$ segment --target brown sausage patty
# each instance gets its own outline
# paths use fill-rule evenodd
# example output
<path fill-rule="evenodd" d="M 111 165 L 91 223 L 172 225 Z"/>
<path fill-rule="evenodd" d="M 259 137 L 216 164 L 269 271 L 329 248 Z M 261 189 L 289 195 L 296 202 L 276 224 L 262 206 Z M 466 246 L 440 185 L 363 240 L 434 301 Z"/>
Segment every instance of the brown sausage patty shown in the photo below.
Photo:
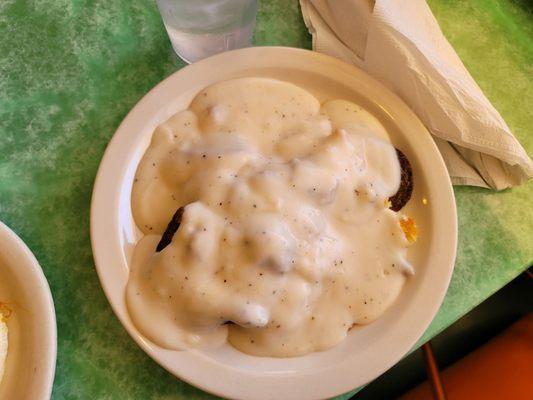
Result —
<path fill-rule="evenodd" d="M 398 211 L 402 209 L 411 197 L 413 189 L 413 179 L 412 168 L 407 158 L 400 150 L 396 149 L 397 154 L 401 169 L 401 181 L 400 186 L 396 194 L 389 198 L 391 204 L 390 208 L 394 211 Z"/>
<path fill-rule="evenodd" d="M 400 186 L 396 194 L 389 198 L 391 204 L 390 208 L 394 211 L 398 211 L 402 209 L 409 200 L 412 194 L 413 188 L 412 168 L 407 158 L 400 150 L 396 149 L 397 154 L 401 169 L 401 181 Z M 179 228 L 185 207 L 179 207 L 169 222 L 165 231 L 163 234 L 161 239 L 156 248 L 156 252 L 160 252 L 167 246 L 170 244 L 174 235 Z"/>

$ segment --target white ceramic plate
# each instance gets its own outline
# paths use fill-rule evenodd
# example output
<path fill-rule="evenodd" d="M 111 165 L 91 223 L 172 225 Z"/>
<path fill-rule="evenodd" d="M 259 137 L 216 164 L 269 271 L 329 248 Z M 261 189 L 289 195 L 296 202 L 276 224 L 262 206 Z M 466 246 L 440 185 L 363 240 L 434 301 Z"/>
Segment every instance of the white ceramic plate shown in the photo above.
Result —
<path fill-rule="evenodd" d="M 0 383 L 0 399 L 43 400 L 50 398 L 54 376 L 56 356 L 56 324 L 54 306 L 48 283 L 37 261 L 32 253 L 20 238 L 5 225 L 0 222 L 0 301 L 7 304 L 12 312 L 7 322 L 8 330 L 8 350 L 3 379 Z"/>
<path fill-rule="evenodd" d="M 246 49 L 220 54 L 187 67 L 175 73 L 151 90 L 130 112 L 119 127 L 107 149 L 99 169 L 94 188 L 91 213 L 91 237 L 95 261 L 101 284 L 118 318 L 135 341 L 158 363 L 181 379 L 207 391 L 226 397 L 242 399 L 319 399 L 341 394 L 369 382 L 396 363 L 415 344 L 436 314 L 446 292 L 454 266 L 457 236 L 456 211 L 452 187 L 442 159 L 432 139 L 422 124 L 400 99 L 362 71 L 336 59 L 305 50 L 275 47 Z M 413 196 L 405 210 L 419 225 L 419 241 L 410 250 L 409 258 L 416 269 L 416 275 L 409 279 L 396 303 L 379 319 L 370 325 L 353 329 L 346 340 L 330 350 L 287 359 L 262 358 L 245 355 L 228 345 L 216 350 L 170 351 L 151 343 L 140 334 L 130 320 L 125 303 L 125 288 L 128 277 L 128 265 L 134 245 L 140 236 L 132 218 L 130 200 L 133 178 L 138 164 L 150 141 L 154 128 L 177 112 L 187 108 L 192 98 L 203 88 L 217 81 L 246 76 L 272 77 L 295 83 L 311 91 L 321 100 L 341 98 L 356 102 L 374 114 L 387 128 L 394 144 L 404 152 L 412 163 L 415 183 Z"/>

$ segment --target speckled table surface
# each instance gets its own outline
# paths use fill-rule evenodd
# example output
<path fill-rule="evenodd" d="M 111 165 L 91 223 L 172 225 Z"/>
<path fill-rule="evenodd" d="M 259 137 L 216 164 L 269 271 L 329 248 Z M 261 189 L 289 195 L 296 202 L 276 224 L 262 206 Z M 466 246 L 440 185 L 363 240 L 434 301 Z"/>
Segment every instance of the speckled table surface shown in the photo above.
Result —
<path fill-rule="evenodd" d="M 93 181 L 104 150 L 113 133 L 130 108 L 154 85 L 184 65 L 173 53 L 153 0 L 1 0 L 0 8 L 0 218 L 25 240 L 40 262 L 51 286 L 57 313 L 58 337 L 57 369 L 53 393 L 53 399 L 201 399 L 213 397 L 174 378 L 144 354 L 130 338 L 114 316 L 101 290 L 93 264 L 89 236 L 89 208 Z M 430 4 L 443 30 L 474 77 L 531 155 L 533 151 L 532 116 L 533 100 L 533 9 L 529 0 L 429 0 Z M 504 285 L 533 262 L 533 181 L 526 185 L 499 193 L 483 189 L 464 187 L 455 188 L 459 221 L 459 244 L 457 262 L 451 285 L 444 304 L 423 339 L 432 337 Z M 310 41 L 295 0 L 261 0 L 254 40 L 257 45 L 280 45 L 309 48 Z"/>

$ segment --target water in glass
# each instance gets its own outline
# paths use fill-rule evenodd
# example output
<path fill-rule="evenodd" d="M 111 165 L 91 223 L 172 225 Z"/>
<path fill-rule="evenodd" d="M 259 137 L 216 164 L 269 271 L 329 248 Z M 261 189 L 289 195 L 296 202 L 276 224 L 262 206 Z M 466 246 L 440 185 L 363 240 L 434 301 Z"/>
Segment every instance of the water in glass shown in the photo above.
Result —
<path fill-rule="evenodd" d="M 156 0 L 173 47 L 177 54 L 184 60 L 190 63 L 223 51 L 250 46 L 253 32 L 258 4 L 258 0 Z"/>

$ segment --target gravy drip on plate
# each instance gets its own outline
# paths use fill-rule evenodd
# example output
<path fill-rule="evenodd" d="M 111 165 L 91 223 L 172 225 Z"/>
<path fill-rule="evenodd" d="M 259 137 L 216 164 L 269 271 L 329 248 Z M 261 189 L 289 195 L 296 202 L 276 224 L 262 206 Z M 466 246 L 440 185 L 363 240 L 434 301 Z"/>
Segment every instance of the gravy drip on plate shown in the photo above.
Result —
<path fill-rule="evenodd" d="M 412 268 L 406 260 L 407 242 L 399 224 L 400 215 L 388 208 L 387 199 L 398 190 L 401 172 L 394 147 L 390 144 L 386 131 L 374 117 L 357 105 L 343 100 L 331 100 L 321 105 L 311 93 L 290 83 L 265 78 L 243 78 L 218 83 L 200 92 L 187 110 L 178 113 L 155 129 L 151 144 L 138 167 L 132 194 L 132 208 L 136 223 L 145 235 L 136 246 L 127 291 L 128 309 L 135 324 L 146 337 L 164 347 L 174 349 L 221 345 L 227 340 L 239 350 L 253 355 L 282 357 L 299 355 L 328 348 L 342 341 L 352 325 L 369 323 L 379 317 L 395 300 Z M 169 245 L 160 252 L 154 250 L 173 214 L 184 205 L 184 211 L 180 226 Z"/>

